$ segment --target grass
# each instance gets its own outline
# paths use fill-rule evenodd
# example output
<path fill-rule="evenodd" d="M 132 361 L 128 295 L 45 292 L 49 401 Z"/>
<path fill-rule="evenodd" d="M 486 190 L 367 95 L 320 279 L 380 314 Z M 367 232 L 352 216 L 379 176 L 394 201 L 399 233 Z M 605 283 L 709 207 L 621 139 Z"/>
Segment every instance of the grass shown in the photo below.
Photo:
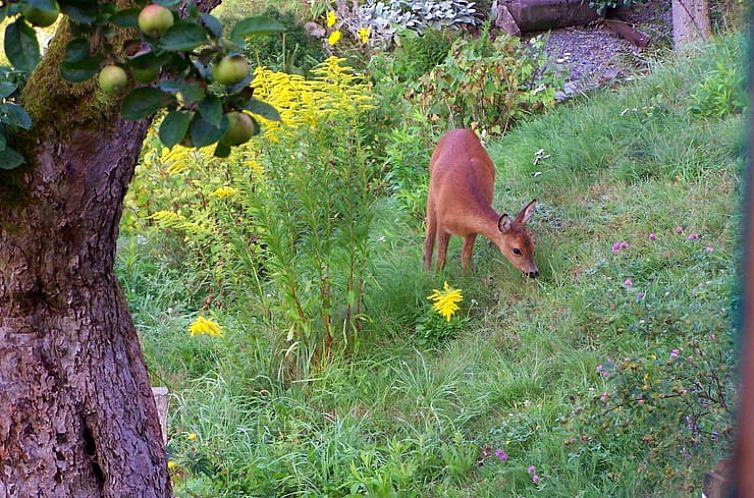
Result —
<path fill-rule="evenodd" d="M 622 406 L 618 399 L 643 381 L 632 381 L 632 370 L 615 368 L 606 379 L 596 368 L 629 357 L 657 383 L 710 384 L 709 372 L 717 372 L 730 385 L 730 311 L 736 285 L 743 119 L 739 114 L 701 121 L 686 112 L 690 97 L 705 72 L 720 60 L 739 64 L 741 39 L 733 36 L 681 60 L 657 66 L 650 75 L 616 91 L 602 91 L 520 125 L 504 137 L 486 144 L 499 170 L 495 207 L 513 213 L 534 196 L 541 201 L 531 229 L 536 235 L 540 280 L 524 279 L 483 239 L 475 249 L 476 274 L 460 275 L 460 242 L 453 240 L 445 274 L 425 274 L 421 269 L 422 227 L 388 198 L 379 201 L 373 233 L 372 277 L 366 299 L 367 325 L 350 358 L 338 357 L 307 381 L 285 387 L 265 330 L 251 304 L 238 297 L 216 317 L 225 327 L 224 338 L 188 337 L 186 327 L 202 304 L 193 276 L 176 271 L 158 241 L 122 237 L 118 265 L 155 383 L 165 383 L 172 393 L 169 449 L 178 466 L 174 476 L 179 496 L 549 496 L 688 496 L 699 492 L 703 476 L 730 447 L 728 438 L 708 436 L 731 422 L 724 410 L 701 418 L 699 431 L 684 430 L 696 405 L 667 400 L 647 407 Z M 446 280 L 464 291 L 462 313 L 472 320 L 455 339 L 435 349 L 420 348 L 412 338 L 415 322 L 428 309 L 427 294 Z M 663 360 L 677 347 L 685 357 L 697 348 L 709 353 L 679 367 Z M 484 456 L 498 447 L 509 455 L 506 462 Z M 630 248 L 613 255 L 612 244 L 628 240 Z M 535 485 L 526 469 L 533 464 L 541 481 Z M 540 148 L 550 156 L 534 165 L 533 159 Z M 598 400 L 601 391 L 611 395 L 606 403 Z M 698 240 L 687 239 L 692 231 L 704 235 Z"/>

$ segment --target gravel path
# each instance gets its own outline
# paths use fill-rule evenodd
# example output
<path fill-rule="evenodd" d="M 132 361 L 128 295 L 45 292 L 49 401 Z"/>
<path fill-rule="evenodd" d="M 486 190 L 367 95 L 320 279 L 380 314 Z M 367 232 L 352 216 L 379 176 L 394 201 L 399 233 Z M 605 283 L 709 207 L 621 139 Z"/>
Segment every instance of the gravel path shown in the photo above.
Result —
<path fill-rule="evenodd" d="M 557 97 L 562 100 L 581 92 L 587 91 L 621 76 L 631 58 L 624 55 L 638 55 L 642 49 L 619 37 L 600 23 L 589 26 L 571 27 L 550 31 L 546 49 L 551 63 L 567 73 L 567 82 L 563 91 Z M 621 16 L 634 25 L 636 29 L 650 36 L 649 48 L 666 42 L 671 33 L 671 21 L 670 0 L 654 0 L 646 4 L 622 9 Z M 532 33 L 529 37 L 543 33 Z"/>

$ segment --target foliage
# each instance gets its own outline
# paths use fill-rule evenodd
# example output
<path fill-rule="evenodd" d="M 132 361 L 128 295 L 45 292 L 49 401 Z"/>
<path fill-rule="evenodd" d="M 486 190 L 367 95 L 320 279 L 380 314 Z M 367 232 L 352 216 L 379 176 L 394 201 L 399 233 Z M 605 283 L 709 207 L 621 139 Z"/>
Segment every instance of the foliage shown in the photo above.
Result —
<path fill-rule="evenodd" d="M 340 0 L 336 2 L 337 21 L 336 28 L 350 32 L 354 39 L 359 39 L 359 30 L 366 29 L 369 34 L 368 41 L 370 46 L 385 48 L 391 46 L 397 33 L 410 30 L 420 34 L 428 30 L 439 30 L 443 28 L 456 28 L 466 25 L 477 25 L 476 10 L 473 2 L 466 0 L 399 0 L 387 2 L 383 0 L 367 0 L 361 5 L 350 7 L 346 1 Z"/>
<path fill-rule="evenodd" d="M 435 311 L 430 309 L 417 320 L 415 327 L 415 339 L 418 344 L 427 347 L 436 347 L 444 344 L 451 340 L 455 339 L 462 330 L 468 328 L 470 320 L 468 317 L 455 316 L 447 320 L 440 315 Z"/>
<path fill-rule="evenodd" d="M 468 127 L 493 133 L 504 133 L 512 122 L 524 116 L 551 108 L 555 102 L 555 92 L 560 81 L 545 64 L 545 56 L 542 39 L 535 39 L 523 46 L 517 37 L 499 36 L 491 42 L 486 28 L 477 40 L 459 39 L 455 41 L 445 62 L 423 77 L 416 96 L 428 114 L 435 119 L 448 120 L 456 127 Z"/>
<path fill-rule="evenodd" d="M 252 83 L 256 95 L 278 108 L 282 119 L 274 122 L 261 117 L 266 145 L 251 143 L 237 148 L 226 161 L 213 158 L 207 148 L 197 150 L 178 147 L 169 152 L 152 139 L 144 155 L 144 168 L 134 183 L 135 204 L 129 204 L 125 223 L 140 226 L 151 223 L 163 231 L 176 231 L 194 263 L 193 271 L 202 273 L 215 285 L 206 291 L 226 294 L 229 289 L 252 288 L 259 307 L 268 318 L 274 312 L 270 327 L 276 328 L 275 348 L 284 343 L 294 372 L 304 375 L 315 350 L 329 345 L 334 336 L 355 331 L 361 318 L 361 304 L 368 247 L 366 241 L 369 228 L 372 167 L 358 131 L 360 116 L 373 107 L 370 90 L 341 59 L 333 57 L 312 69 L 312 79 L 257 67 Z M 141 220 L 132 216 L 133 211 L 141 212 Z"/>
<path fill-rule="evenodd" d="M 405 210 L 420 220 L 424 218 L 429 179 L 429 151 L 431 146 L 427 131 L 420 125 L 413 124 L 414 120 L 406 119 L 400 127 L 390 131 L 386 138 L 385 154 L 385 171 L 384 178 L 391 192 Z"/>
<path fill-rule="evenodd" d="M 63 57 L 58 69 L 63 79 L 74 84 L 83 83 L 99 74 L 100 89 L 111 98 L 129 87 L 121 102 L 121 114 L 125 119 L 136 120 L 150 117 L 163 108 L 170 111 L 163 123 L 160 138 L 169 148 L 185 140 L 198 147 L 218 143 L 215 153 L 218 157 L 228 157 L 231 147 L 222 140 L 229 127 L 228 112 L 245 111 L 274 115 L 274 110 L 254 98 L 248 84 L 251 76 L 246 75 L 219 90 L 207 88 L 219 77 L 216 67 L 224 57 L 236 57 L 245 46 L 247 37 L 281 31 L 283 27 L 278 22 L 258 17 L 242 19 L 225 36 L 223 25 L 212 15 L 200 12 L 192 2 L 180 13 L 177 3 L 171 2 L 169 7 L 157 6 L 119 8 L 116 4 L 96 2 L 83 3 L 71 0 L 26 0 L 7 5 L 0 13 L 0 20 L 14 19 L 6 25 L 4 40 L 5 54 L 15 71 L 0 73 L 0 93 L 5 111 L 0 122 L 0 163 L 3 169 L 12 169 L 24 163 L 23 157 L 9 146 L 6 131 L 31 128 L 31 118 L 20 106 L 20 93 L 26 78 L 40 61 L 40 48 L 33 25 L 47 26 L 55 22 L 61 12 L 68 18 L 71 35 L 65 46 Z M 126 68 L 135 76 L 140 71 L 146 84 L 128 84 Z M 244 113 L 246 120 L 256 129 L 254 118 Z M 157 81 L 161 72 L 170 77 Z"/>
<path fill-rule="evenodd" d="M 19 103 L 20 86 L 23 81 L 23 73 L 6 66 L 0 66 L 0 169 L 13 169 L 24 163 L 24 157 L 8 145 L 8 134 L 23 130 L 31 129 L 32 121 L 27 111 Z"/>
<path fill-rule="evenodd" d="M 630 6 L 644 3 L 648 0 L 589 0 L 589 6 L 597 11 L 601 15 L 603 15 L 607 9 L 613 9 L 619 7 L 630 7 Z"/>
<path fill-rule="evenodd" d="M 393 53 L 393 65 L 391 69 L 398 77 L 398 81 L 405 82 L 414 81 L 445 61 L 452 44 L 454 37 L 451 31 L 437 30 L 431 29 L 418 34 L 414 31 L 406 30 L 398 35 L 395 49 Z"/>
<path fill-rule="evenodd" d="M 746 107 L 747 101 L 744 67 L 737 65 L 729 65 L 720 61 L 714 69 L 710 71 L 691 96 L 692 103 L 689 107 L 689 111 L 695 115 L 706 118 L 713 116 L 722 117 L 731 112 L 740 112 Z"/>
<path fill-rule="evenodd" d="M 259 65 L 275 71 L 308 75 L 309 70 L 324 59 L 321 42 L 309 35 L 291 12 L 282 12 L 274 8 L 270 8 L 262 13 L 263 17 L 279 21 L 285 30 L 283 34 L 273 34 L 257 37 L 254 44 L 247 48 L 247 55 Z"/>

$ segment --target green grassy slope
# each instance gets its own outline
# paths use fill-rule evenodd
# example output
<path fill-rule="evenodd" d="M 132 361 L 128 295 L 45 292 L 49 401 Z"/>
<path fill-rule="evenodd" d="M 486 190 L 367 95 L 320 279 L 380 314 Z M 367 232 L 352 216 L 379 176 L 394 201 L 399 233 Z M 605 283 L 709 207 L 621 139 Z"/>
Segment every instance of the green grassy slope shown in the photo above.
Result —
<path fill-rule="evenodd" d="M 440 276 L 421 272 L 422 228 L 398 213 L 390 199 L 381 203 L 373 235 L 375 252 L 367 309 L 370 320 L 351 360 L 336 360 L 317 377 L 288 389 L 276 382 L 278 372 L 260 325 L 248 309 L 227 310 L 225 338 L 187 337 L 189 279 L 148 260 L 139 246 L 125 242 L 119 254 L 119 265 L 156 383 L 166 382 L 175 394 L 171 422 L 171 442 L 179 495 L 218 496 L 420 496 L 687 496 L 700 487 L 703 473 L 726 448 L 725 438 L 710 434 L 723 431 L 727 415 L 715 412 L 696 435 L 684 431 L 692 405 L 679 404 L 677 410 L 619 406 L 620 393 L 632 386 L 629 374 L 601 377 L 596 366 L 628 358 L 646 365 L 678 348 L 683 356 L 730 347 L 730 308 L 735 286 L 743 119 L 739 114 L 700 121 L 686 113 L 690 97 L 706 72 L 721 60 L 737 65 L 741 40 L 735 36 L 689 58 L 666 64 L 618 91 L 599 92 L 519 126 L 503 138 L 487 145 L 499 169 L 495 207 L 514 213 L 533 196 L 541 201 L 531 229 L 536 235 L 540 280 L 524 279 L 483 239 L 475 247 L 476 274 L 460 276 L 458 239 L 452 242 L 447 272 Z M 458 337 L 437 350 L 419 348 L 411 338 L 416 318 L 427 310 L 426 295 L 445 280 L 465 291 L 462 312 L 472 319 Z M 645 383 L 700 380 L 662 364 Z M 683 372 L 722 371 L 725 361 L 701 355 Z M 479 465 L 483 448 L 505 450 L 508 461 L 489 458 Z M 610 248 L 623 239 L 631 246 L 615 255 Z M 535 485 L 526 469 L 533 464 L 541 481 Z M 548 158 L 533 163 L 540 148 Z"/>

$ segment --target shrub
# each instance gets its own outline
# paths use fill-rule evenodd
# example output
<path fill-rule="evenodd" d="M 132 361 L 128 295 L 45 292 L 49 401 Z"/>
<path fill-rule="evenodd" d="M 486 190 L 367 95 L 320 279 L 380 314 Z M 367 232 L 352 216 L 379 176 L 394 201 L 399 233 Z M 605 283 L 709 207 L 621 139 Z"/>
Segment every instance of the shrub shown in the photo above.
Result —
<path fill-rule="evenodd" d="M 283 120 L 279 122 L 262 119 L 265 142 L 253 141 L 235 149 L 228 159 L 213 158 L 209 149 L 161 148 L 156 139 L 148 140 L 125 226 L 147 226 L 177 238 L 191 269 L 213 284 L 206 291 L 225 295 L 229 299 L 244 299 L 251 289 L 255 303 L 272 328 L 281 332 L 276 344 L 287 342 L 287 354 L 295 373 L 305 375 L 314 351 L 356 328 L 360 317 L 370 215 L 372 164 L 361 138 L 360 116 L 373 107 L 370 88 L 341 59 L 331 58 L 312 69 L 313 79 L 257 67 L 252 83 L 256 95 L 275 106 Z"/>
<path fill-rule="evenodd" d="M 539 112 L 554 105 L 556 89 L 560 83 L 559 78 L 547 67 L 542 38 L 534 39 L 524 46 L 517 37 L 499 36 L 493 42 L 488 38 L 489 24 L 477 40 L 458 39 L 454 42 L 447 60 L 422 78 L 417 93 L 419 101 L 428 115 L 436 115 L 458 127 L 468 127 L 484 130 L 490 133 L 504 133 L 512 122 L 528 114 Z"/>
<path fill-rule="evenodd" d="M 410 30 L 403 31 L 397 38 L 398 42 L 393 53 L 394 61 L 392 69 L 397 76 L 399 81 L 406 82 L 414 81 L 428 72 L 444 61 L 452 45 L 454 37 L 451 31 L 436 30 L 432 29 L 420 34 Z"/>
<path fill-rule="evenodd" d="M 747 101 L 745 81 L 745 76 L 741 66 L 718 62 L 716 68 L 710 71 L 691 96 L 692 103 L 688 109 L 691 114 L 706 118 L 711 117 L 722 117 L 729 113 L 740 112 L 745 108 Z"/>
<path fill-rule="evenodd" d="M 604 14 L 607 9 L 611 9 L 619 7 L 627 7 L 644 3 L 648 0 L 589 0 L 589 6 L 597 11 L 600 15 Z"/>
<path fill-rule="evenodd" d="M 477 25 L 475 4 L 467 0 L 399 0 L 388 1 L 382 0 L 368 0 L 362 5 L 356 5 L 351 8 L 345 0 L 339 0 L 336 7 L 338 23 L 337 28 L 350 32 L 354 39 L 359 39 L 359 29 L 366 29 L 369 34 L 369 46 L 386 48 L 392 44 L 396 33 L 409 29 L 420 34 L 430 29 L 455 28 L 465 25 Z"/>
<path fill-rule="evenodd" d="M 247 54 L 251 60 L 256 60 L 258 66 L 264 66 L 272 70 L 307 75 L 309 70 L 324 59 L 321 41 L 312 37 L 307 33 L 302 25 L 298 23 L 293 13 L 280 11 L 271 7 L 261 15 L 267 18 L 275 19 L 281 22 L 285 28 L 285 32 L 281 34 L 274 34 L 258 37 Z"/>

